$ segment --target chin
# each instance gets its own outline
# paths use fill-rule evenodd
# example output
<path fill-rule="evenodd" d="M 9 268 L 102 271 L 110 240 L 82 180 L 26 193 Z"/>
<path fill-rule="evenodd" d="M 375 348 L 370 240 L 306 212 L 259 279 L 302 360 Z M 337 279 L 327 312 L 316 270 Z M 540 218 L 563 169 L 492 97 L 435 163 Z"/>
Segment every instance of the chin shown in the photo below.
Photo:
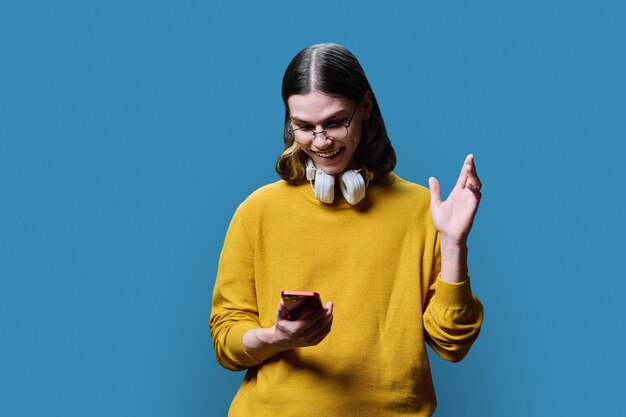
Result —
<path fill-rule="evenodd" d="M 325 167 L 321 166 L 320 165 L 320 169 L 326 174 L 331 175 L 335 175 L 340 173 L 344 171 L 341 169 L 329 169 Z"/>
<path fill-rule="evenodd" d="M 333 175 L 341 173 L 346 170 L 348 165 L 347 163 L 335 164 L 329 164 L 329 165 L 321 163 L 318 163 L 317 166 L 325 173 L 331 175 Z"/>
<path fill-rule="evenodd" d="M 345 159 L 346 154 L 338 155 L 338 158 L 334 160 L 326 160 L 316 155 L 309 154 L 309 157 L 311 157 L 315 165 L 321 169 L 325 174 L 333 175 L 341 173 L 347 169 L 350 164 L 350 161 Z"/>

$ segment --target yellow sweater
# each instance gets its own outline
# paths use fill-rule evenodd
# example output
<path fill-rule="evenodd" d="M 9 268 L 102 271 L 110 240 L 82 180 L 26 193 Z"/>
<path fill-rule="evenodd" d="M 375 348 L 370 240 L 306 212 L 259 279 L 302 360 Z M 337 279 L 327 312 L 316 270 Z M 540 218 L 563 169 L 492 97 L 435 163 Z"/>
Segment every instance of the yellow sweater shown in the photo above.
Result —
<path fill-rule="evenodd" d="M 482 322 L 482 305 L 472 294 L 468 280 L 458 284 L 448 284 L 438 279 L 440 265 L 438 232 L 433 226 L 429 210 L 429 190 L 391 174 L 369 187 L 366 199 L 356 206 L 349 206 L 339 194 L 331 206 L 316 200 L 309 184 L 293 186 L 281 181 L 263 187 L 252 194 L 239 206 L 228 229 L 220 259 L 214 292 L 210 326 L 217 359 L 228 370 L 249 370 L 230 407 L 230 417 L 428 416 L 433 413 L 436 403 L 425 344 L 429 344 L 441 357 L 453 361 L 462 359 L 477 336 Z M 334 320 L 331 332 L 319 345 L 286 351 L 262 363 L 247 354 L 242 345 L 242 337 L 249 329 L 274 325 L 281 290 L 319 291 L 323 302 L 334 301 Z"/>

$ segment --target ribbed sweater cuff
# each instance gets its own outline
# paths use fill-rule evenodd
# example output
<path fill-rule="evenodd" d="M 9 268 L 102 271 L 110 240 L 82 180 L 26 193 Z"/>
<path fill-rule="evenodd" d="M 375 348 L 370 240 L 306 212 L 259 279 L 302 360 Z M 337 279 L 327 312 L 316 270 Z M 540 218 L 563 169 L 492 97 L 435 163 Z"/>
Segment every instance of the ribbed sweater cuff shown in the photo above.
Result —
<path fill-rule="evenodd" d="M 239 364 L 245 367 L 250 367 L 262 363 L 250 355 L 245 350 L 243 344 L 243 337 L 246 332 L 259 326 L 252 323 L 243 322 L 233 326 L 229 331 L 228 336 L 231 353 Z"/>
<path fill-rule="evenodd" d="M 452 309 L 462 309 L 472 304 L 474 300 L 471 289 L 469 277 L 464 281 L 457 283 L 448 283 L 442 280 L 438 275 L 436 283 L 436 303 L 445 308 Z"/>

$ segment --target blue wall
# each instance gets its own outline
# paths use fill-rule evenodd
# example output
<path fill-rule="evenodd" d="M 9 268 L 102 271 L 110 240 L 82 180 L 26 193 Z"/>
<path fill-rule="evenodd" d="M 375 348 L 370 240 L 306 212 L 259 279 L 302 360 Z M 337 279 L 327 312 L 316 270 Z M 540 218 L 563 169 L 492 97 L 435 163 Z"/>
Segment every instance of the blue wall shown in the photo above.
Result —
<path fill-rule="evenodd" d="M 624 254 L 626 234 L 623 161 L 626 157 L 626 6 L 621 1 L 482 1 L 356 2 L 319 2 L 133 1 L 84 2 L 2 1 L 0 13 L 0 416 L 223 416 L 243 375 L 222 370 L 214 360 L 207 325 L 216 266 L 225 230 L 237 204 L 256 188 L 277 178 L 272 168 L 281 146 L 281 79 L 285 66 L 300 48 L 324 41 L 341 42 L 357 55 L 371 80 L 399 158 L 398 174 L 423 185 L 434 174 L 449 191 L 466 153 L 473 152 L 486 188 L 470 242 L 473 289 L 486 305 L 484 329 L 469 356 L 461 364 L 449 364 L 431 355 L 441 416 L 564 416 L 617 415 L 624 386 Z"/>

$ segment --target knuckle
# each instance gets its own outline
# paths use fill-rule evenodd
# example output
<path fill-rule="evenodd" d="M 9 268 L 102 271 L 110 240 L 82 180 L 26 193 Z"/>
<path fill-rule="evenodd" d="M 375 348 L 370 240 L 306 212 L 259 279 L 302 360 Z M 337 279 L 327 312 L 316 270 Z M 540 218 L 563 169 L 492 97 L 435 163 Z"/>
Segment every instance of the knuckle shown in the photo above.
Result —
<path fill-rule="evenodd" d="M 292 338 L 290 339 L 297 338 L 299 335 L 299 331 L 298 333 L 297 329 L 286 327 L 284 329 L 283 327 L 283 332 L 287 337 Z"/>

